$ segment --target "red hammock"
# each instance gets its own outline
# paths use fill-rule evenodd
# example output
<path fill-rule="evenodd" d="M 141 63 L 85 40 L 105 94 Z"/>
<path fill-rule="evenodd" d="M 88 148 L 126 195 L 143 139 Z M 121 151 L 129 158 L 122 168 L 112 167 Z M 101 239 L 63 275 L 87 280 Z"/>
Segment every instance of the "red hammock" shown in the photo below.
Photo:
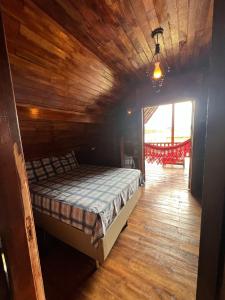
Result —
<path fill-rule="evenodd" d="M 146 160 L 150 163 L 156 162 L 158 164 L 163 164 L 161 165 L 170 164 L 184 164 L 184 158 L 190 156 L 191 148 L 191 140 L 189 139 L 184 142 L 171 144 L 172 143 L 145 143 L 145 156 Z"/>

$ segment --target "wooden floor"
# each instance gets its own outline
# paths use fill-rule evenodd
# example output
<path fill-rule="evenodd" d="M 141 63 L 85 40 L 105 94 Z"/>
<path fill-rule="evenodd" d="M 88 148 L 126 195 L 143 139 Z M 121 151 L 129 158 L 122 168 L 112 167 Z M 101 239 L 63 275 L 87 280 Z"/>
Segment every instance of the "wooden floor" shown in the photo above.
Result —
<path fill-rule="evenodd" d="M 96 300 L 121 299 L 184 299 L 188 300 L 195 299 L 199 241 L 200 217 L 200 207 L 196 200 L 189 193 L 187 188 L 188 174 L 182 169 L 147 167 L 146 187 L 142 189 L 142 196 L 129 221 L 128 227 L 121 233 L 119 238 L 105 263 L 98 271 L 94 272 L 94 262 L 82 254 L 63 244 L 54 241 L 41 257 L 47 300 L 92 299 Z"/>

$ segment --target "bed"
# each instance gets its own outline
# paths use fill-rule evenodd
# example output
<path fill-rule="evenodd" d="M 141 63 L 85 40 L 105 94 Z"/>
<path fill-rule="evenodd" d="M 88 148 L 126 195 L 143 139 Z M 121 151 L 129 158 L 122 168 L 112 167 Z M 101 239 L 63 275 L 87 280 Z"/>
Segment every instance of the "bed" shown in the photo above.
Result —
<path fill-rule="evenodd" d="M 35 221 L 36 224 L 52 235 L 94 259 L 98 265 L 104 262 L 122 229 L 125 225 L 139 198 L 140 194 L 141 173 L 139 170 L 88 165 L 78 165 L 73 152 L 64 156 L 47 158 L 31 162 L 27 162 L 27 171 L 30 184 L 30 189 Z"/>

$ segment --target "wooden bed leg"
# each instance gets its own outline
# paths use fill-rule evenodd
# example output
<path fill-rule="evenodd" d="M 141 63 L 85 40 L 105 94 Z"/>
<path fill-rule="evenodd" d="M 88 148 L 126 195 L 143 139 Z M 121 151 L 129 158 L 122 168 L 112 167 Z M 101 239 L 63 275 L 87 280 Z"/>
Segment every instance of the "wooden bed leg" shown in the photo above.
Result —
<path fill-rule="evenodd" d="M 100 267 L 100 264 L 98 260 L 95 260 L 95 267 L 97 271 Z"/>

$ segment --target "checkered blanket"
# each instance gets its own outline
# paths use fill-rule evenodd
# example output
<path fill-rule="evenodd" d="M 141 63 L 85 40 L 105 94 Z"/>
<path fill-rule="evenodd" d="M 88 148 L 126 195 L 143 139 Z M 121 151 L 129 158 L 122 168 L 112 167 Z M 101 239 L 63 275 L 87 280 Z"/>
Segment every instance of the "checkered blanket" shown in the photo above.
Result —
<path fill-rule="evenodd" d="M 51 216 L 79 229 L 92 236 L 92 243 L 97 246 L 99 239 L 104 236 L 106 230 L 122 208 L 138 188 L 140 183 L 141 174 L 140 170 L 84 165 L 81 166 L 66 173 L 60 174 L 43 181 L 32 183 L 30 187 L 33 207 L 40 212 Z"/>

